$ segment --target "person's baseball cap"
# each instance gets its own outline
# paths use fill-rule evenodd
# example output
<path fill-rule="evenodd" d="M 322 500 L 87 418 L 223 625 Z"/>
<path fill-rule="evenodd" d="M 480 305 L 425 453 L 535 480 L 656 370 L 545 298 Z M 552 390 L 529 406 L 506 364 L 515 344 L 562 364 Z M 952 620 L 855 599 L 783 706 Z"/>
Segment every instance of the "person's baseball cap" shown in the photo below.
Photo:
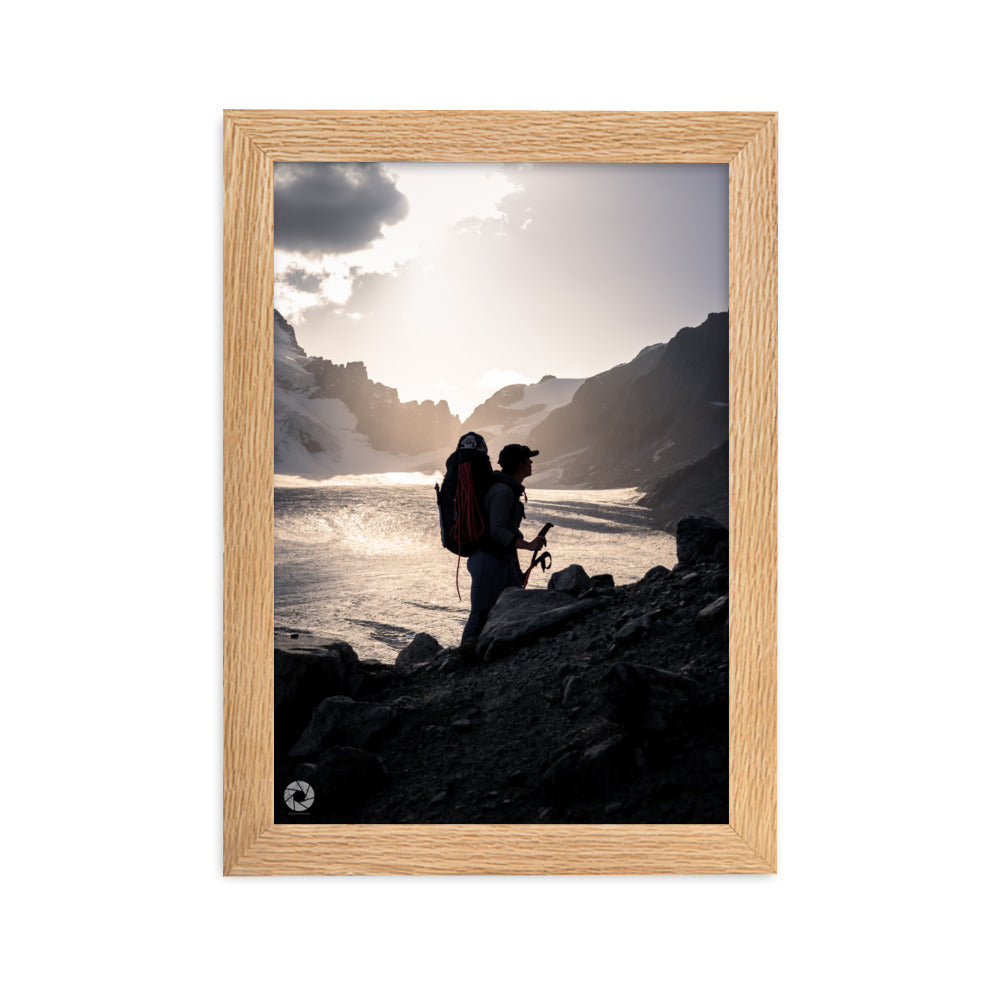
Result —
<path fill-rule="evenodd" d="M 521 444 L 507 444 L 500 452 L 498 459 L 500 466 L 504 469 L 518 465 L 523 461 L 538 455 L 540 451 L 530 449 L 529 447 Z"/>

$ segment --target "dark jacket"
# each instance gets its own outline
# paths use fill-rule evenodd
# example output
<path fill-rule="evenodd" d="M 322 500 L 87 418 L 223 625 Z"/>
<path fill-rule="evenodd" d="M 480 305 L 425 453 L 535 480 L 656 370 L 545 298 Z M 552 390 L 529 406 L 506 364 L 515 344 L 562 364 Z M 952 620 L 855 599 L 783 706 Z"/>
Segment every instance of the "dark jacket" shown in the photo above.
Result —
<path fill-rule="evenodd" d="M 493 544 L 490 549 L 498 554 L 514 554 L 516 542 L 523 537 L 519 529 L 525 510 L 522 500 L 524 489 L 520 482 L 501 471 L 494 474 L 494 484 L 486 493 L 484 505 L 488 519 L 490 536 Z"/>

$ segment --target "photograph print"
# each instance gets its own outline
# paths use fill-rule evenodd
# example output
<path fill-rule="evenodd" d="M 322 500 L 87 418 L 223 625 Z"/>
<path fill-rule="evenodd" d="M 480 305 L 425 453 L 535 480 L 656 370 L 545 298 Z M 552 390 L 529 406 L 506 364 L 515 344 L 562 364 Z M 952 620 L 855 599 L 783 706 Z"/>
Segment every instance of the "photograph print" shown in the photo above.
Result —
<path fill-rule="evenodd" d="M 728 166 L 724 163 L 281 163 L 274 163 L 274 821 L 281 824 L 725 824 L 729 818 L 729 435 Z"/>

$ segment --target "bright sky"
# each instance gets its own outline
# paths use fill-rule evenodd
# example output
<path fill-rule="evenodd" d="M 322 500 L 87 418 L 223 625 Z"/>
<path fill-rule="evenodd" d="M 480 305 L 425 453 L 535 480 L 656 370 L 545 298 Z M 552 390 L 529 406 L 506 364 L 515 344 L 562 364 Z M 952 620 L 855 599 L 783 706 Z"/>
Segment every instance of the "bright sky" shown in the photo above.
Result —
<path fill-rule="evenodd" d="M 709 313 L 728 309 L 728 173 L 726 164 L 280 164 L 275 165 L 275 306 L 293 326 L 304 351 L 340 363 L 363 360 L 371 378 L 398 389 L 401 400 L 445 399 L 462 418 L 503 384 L 536 381 L 548 374 L 569 378 L 585 378 L 631 359 L 645 346 L 668 340 L 680 327 L 700 324 Z"/>

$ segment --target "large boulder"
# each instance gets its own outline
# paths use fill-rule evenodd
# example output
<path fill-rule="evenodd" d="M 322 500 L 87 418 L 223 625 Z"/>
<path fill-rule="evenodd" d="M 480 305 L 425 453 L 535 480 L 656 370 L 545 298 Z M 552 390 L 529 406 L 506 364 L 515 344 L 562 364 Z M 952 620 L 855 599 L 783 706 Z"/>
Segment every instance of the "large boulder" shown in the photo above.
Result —
<path fill-rule="evenodd" d="M 491 612 L 477 643 L 477 656 L 488 662 L 541 636 L 558 632 L 573 620 L 607 603 L 607 597 L 575 598 L 570 594 L 554 590 L 524 590 L 509 587 L 502 594 Z"/>
<path fill-rule="evenodd" d="M 726 622 L 728 618 L 728 596 L 722 595 L 700 610 L 696 617 L 696 622 L 699 626 L 708 628 Z"/>
<path fill-rule="evenodd" d="M 395 721 L 397 712 L 389 706 L 375 703 L 357 702 L 344 696 L 333 696 L 322 701 L 316 708 L 305 730 L 287 754 L 292 758 L 314 758 L 327 748 L 338 745 L 356 747 L 365 747 L 374 743 Z"/>
<path fill-rule="evenodd" d="M 395 662 L 397 666 L 407 666 L 430 661 L 443 649 L 437 639 L 427 633 L 418 633 L 406 648 L 400 651 Z"/>
<path fill-rule="evenodd" d="M 282 756 L 308 722 L 315 707 L 325 698 L 339 694 L 354 697 L 364 688 L 367 677 L 353 648 L 345 642 L 333 642 L 324 645 L 276 648 L 274 656 L 275 741 L 277 754 Z"/>
<path fill-rule="evenodd" d="M 548 589 L 575 594 L 579 594 L 588 589 L 592 584 L 591 578 L 579 564 L 573 564 L 551 575 L 548 584 Z"/>
<path fill-rule="evenodd" d="M 728 545 L 728 530 L 716 520 L 706 517 L 686 517 L 679 522 L 676 535 L 678 564 L 685 565 L 706 558 L 717 558 Z"/>

